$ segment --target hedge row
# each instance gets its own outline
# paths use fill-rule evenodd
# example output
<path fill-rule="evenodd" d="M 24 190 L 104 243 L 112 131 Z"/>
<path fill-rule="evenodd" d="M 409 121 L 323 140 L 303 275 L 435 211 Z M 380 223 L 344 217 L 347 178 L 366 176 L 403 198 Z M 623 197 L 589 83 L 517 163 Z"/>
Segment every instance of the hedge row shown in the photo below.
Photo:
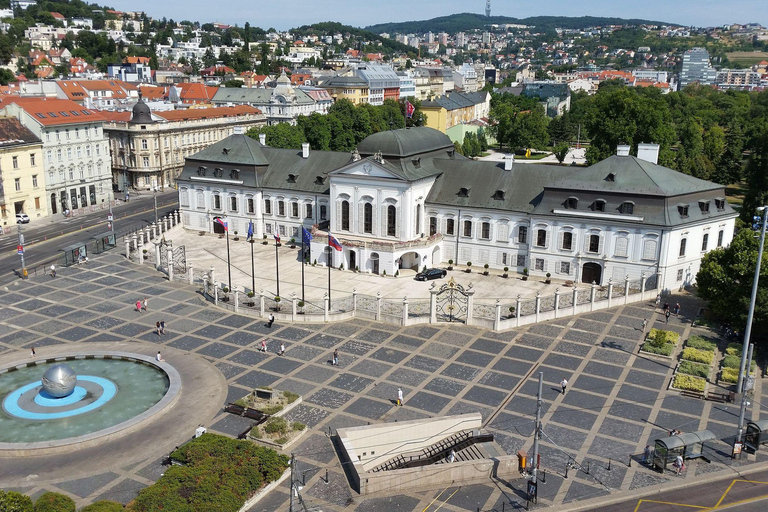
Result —
<path fill-rule="evenodd" d="M 701 350 L 694 348 L 686 347 L 688 348 L 684 348 L 682 355 L 682 359 L 695 362 L 711 365 L 714 359 L 714 353 Z"/>
<path fill-rule="evenodd" d="M 733 368 L 723 367 L 721 373 L 720 380 L 725 382 L 732 383 L 738 383 L 739 368 Z"/>
<path fill-rule="evenodd" d="M 652 328 L 649 332 L 648 337 L 648 341 L 656 341 L 659 345 L 663 343 L 669 343 L 675 345 L 679 342 L 680 336 L 677 332 L 658 329 Z"/>
<path fill-rule="evenodd" d="M 721 363 L 721 368 L 731 368 L 740 369 L 741 363 L 741 355 L 726 355 L 723 359 Z M 754 371 L 756 368 L 756 361 L 753 359 L 751 362 L 751 370 L 749 371 Z"/>
<path fill-rule="evenodd" d="M 677 370 L 681 373 L 698 377 L 708 378 L 710 371 L 710 367 L 707 365 L 691 362 L 693 361 L 682 360 Z"/>
<path fill-rule="evenodd" d="M 640 350 L 646 352 L 659 355 L 670 356 L 675 347 L 673 344 L 667 343 L 661 346 L 654 345 L 651 341 L 647 341 L 641 346 Z"/>
<path fill-rule="evenodd" d="M 0 512 L 74 512 L 76 509 L 75 502 L 67 496 L 59 493 L 51 492 L 47 492 L 41 495 L 37 500 L 34 505 L 30 497 L 13 491 L 6 492 L 0 489 Z M 80 512 L 123 512 L 124 508 L 122 504 L 111 501 L 99 501 L 85 507 L 80 510 Z"/>
<path fill-rule="evenodd" d="M 717 347 L 717 342 L 710 339 L 706 338 L 696 335 L 691 335 L 686 342 L 686 347 L 688 347 L 714 353 Z"/>
<path fill-rule="evenodd" d="M 703 393 L 706 385 L 706 380 L 698 377 L 679 373 L 674 376 L 673 387 L 684 390 L 699 392 Z"/>

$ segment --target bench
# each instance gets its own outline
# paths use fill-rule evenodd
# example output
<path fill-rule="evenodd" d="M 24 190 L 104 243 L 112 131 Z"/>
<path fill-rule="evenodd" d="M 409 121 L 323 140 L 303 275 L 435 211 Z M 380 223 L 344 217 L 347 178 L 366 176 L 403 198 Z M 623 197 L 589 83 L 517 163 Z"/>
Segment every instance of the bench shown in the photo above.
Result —
<path fill-rule="evenodd" d="M 707 400 L 716 401 L 714 402 L 724 403 L 733 402 L 735 399 L 735 392 L 728 392 L 726 393 L 708 393 Z"/>
<path fill-rule="evenodd" d="M 225 412 L 231 413 L 236 415 L 241 416 L 245 413 L 246 409 L 245 407 L 231 403 L 229 403 L 224 409 Z"/>
<path fill-rule="evenodd" d="M 266 421 L 268 418 L 268 416 L 261 412 L 255 409 L 249 408 L 245 410 L 243 415 L 244 417 L 258 421 L 260 423 Z"/>
<path fill-rule="evenodd" d="M 684 391 L 680 391 L 680 395 L 686 397 L 688 397 L 700 399 L 705 399 L 705 395 L 699 392 L 683 390 Z"/>
<path fill-rule="evenodd" d="M 237 439 L 241 440 L 246 439 L 247 436 L 253 427 L 255 425 L 252 425 L 250 426 L 242 432 L 238 434 Z"/>

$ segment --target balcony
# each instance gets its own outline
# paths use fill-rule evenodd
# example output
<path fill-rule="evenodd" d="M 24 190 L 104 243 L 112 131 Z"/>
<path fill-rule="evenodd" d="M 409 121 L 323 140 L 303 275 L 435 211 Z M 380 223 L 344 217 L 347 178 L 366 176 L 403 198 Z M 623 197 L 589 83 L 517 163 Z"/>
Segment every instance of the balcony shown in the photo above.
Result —
<path fill-rule="evenodd" d="M 374 251 L 389 252 L 393 252 L 411 248 L 426 248 L 431 247 L 443 240 L 443 235 L 439 233 L 428 237 L 421 237 L 414 240 L 404 241 L 395 240 L 369 239 L 356 238 L 334 235 L 337 240 L 345 247 L 353 247 L 370 249 Z M 327 244 L 328 237 L 326 233 L 318 230 L 313 226 L 312 233 L 313 239 Z"/>

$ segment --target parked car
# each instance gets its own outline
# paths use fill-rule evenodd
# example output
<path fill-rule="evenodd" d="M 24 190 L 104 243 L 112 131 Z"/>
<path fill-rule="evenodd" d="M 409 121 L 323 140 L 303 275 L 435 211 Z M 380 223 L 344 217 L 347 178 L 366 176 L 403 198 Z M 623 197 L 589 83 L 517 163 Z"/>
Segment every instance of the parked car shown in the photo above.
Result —
<path fill-rule="evenodd" d="M 20 224 L 25 224 L 30 222 L 30 219 L 28 215 L 24 213 L 17 213 L 16 216 L 16 220 L 17 224 L 22 223 Z"/>
<path fill-rule="evenodd" d="M 425 281 L 429 280 L 442 278 L 447 275 L 447 271 L 443 269 L 433 268 L 431 269 L 426 269 L 416 274 L 415 279 L 419 281 Z"/>

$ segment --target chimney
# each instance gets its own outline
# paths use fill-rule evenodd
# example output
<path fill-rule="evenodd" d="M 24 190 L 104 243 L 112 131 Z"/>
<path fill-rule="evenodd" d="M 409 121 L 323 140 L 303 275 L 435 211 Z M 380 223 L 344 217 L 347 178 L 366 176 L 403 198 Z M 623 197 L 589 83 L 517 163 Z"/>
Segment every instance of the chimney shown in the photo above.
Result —
<path fill-rule="evenodd" d="M 302 157 L 305 159 L 309 157 L 310 145 L 310 144 L 305 142 L 303 143 L 302 144 Z"/>
<path fill-rule="evenodd" d="M 511 171 L 513 167 L 514 161 L 514 154 L 505 154 L 504 159 L 504 170 L 507 171 Z"/>
<path fill-rule="evenodd" d="M 650 162 L 654 164 L 658 164 L 658 161 L 660 145 L 651 143 L 639 143 L 638 146 L 638 151 L 637 158 L 646 161 Z"/>
<path fill-rule="evenodd" d="M 622 156 L 624 157 L 629 156 L 630 152 L 631 146 L 627 145 L 618 145 L 617 148 L 617 154 L 618 156 Z"/>
<path fill-rule="evenodd" d="M 259 136 L 259 142 L 262 146 L 266 146 L 266 134 L 262 133 L 260 133 Z"/>
<path fill-rule="evenodd" d="M 244 127 L 240 126 L 236 126 L 235 128 L 234 126 L 234 134 L 237 135 L 244 135 L 245 132 Z"/>

